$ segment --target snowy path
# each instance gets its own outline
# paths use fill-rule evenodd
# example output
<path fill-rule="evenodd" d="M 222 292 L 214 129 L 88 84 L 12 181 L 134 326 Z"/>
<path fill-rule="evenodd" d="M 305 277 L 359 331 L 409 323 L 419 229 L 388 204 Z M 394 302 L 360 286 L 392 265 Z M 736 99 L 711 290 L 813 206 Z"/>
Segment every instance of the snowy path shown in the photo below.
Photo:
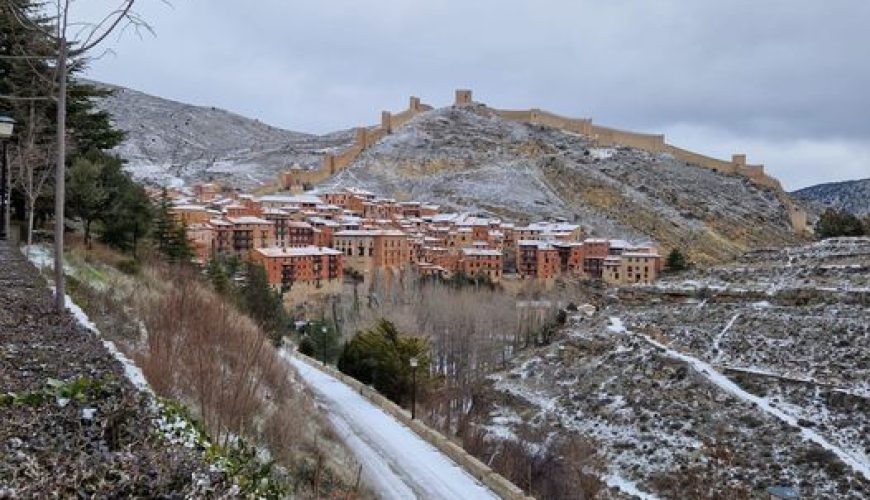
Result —
<path fill-rule="evenodd" d="M 740 315 L 739 311 L 730 319 L 714 340 L 713 349 L 716 354 L 716 358 L 715 358 L 717 362 L 724 356 L 720 349 L 720 344 L 723 339 L 727 333 L 731 328 Z"/>
<path fill-rule="evenodd" d="M 670 357 L 681 360 L 691 366 L 708 381 L 741 400 L 756 406 L 762 411 L 794 427 L 799 427 L 803 438 L 811 441 L 836 454 L 842 461 L 861 474 L 870 481 L 870 463 L 864 458 L 854 456 L 849 452 L 831 442 L 818 433 L 810 429 L 798 426 L 796 417 L 782 410 L 771 405 L 768 400 L 749 393 L 733 382 L 709 364 L 697 358 L 679 352 L 662 344 L 642 333 L 630 331 L 624 327 L 620 318 L 611 317 L 609 330 L 616 333 L 627 333 L 639 336 L 652 345 L 663 350 Z"/>
<path fill-rule="evenodd" d="M 497 499 L 497 496 L 439 451 L 342 382 L 285 352 L 284 357 L 299 373 L 301 377 L 312 390 L 318 401 L 326 408 L 330 420 L 339 434 L 363 466 L 363 473 L 368 483 L 381 498 L 400 499 L 418 498 L 435 499 Z"/>

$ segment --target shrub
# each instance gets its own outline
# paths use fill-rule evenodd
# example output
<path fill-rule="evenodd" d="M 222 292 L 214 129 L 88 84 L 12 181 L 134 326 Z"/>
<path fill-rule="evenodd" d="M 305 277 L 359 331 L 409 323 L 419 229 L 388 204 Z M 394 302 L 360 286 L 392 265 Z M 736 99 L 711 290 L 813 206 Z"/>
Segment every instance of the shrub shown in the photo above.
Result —
<path fill-rule="evenodd" d="M 118 270 L 128 275 L 137 275 L 141 271 L 141 267 L 138 261 L 131 259 L 126 259 L 118 262 L 116 266 Z"/>

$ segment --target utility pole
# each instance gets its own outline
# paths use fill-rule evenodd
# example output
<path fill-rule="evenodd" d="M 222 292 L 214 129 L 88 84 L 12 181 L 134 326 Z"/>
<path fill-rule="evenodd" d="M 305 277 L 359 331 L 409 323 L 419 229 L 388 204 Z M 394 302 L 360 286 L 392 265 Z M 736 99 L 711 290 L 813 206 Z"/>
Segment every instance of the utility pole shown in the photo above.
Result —
<path fill-rule="evenodd" d="M 58 68 L 59 88 L 57 106 L 57 157 L 55 185 L 55 225 L 54 229 L 55 249 L 54 261 L 55 281 L 55 297 L 56 309 L 59 314 L 65 311 L 65 280 L 63 267 L 64 233 L 65 181 L 66 131 L 67 66 L 67 41 L 63 33 L 59 39 Z"/>

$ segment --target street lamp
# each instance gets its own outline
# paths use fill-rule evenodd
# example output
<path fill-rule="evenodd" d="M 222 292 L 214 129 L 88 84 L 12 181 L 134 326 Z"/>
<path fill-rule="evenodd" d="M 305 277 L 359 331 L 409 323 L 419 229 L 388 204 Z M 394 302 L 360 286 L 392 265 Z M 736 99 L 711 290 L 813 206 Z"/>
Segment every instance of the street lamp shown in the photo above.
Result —
<path fill-rule="evenodd" d="M 327 327 L 322 325 L 321 331 L 322 333 L 320 341 L 321 341 L 321 350 L 320 354 L 322 358 L 321 361 L 324 364 L 326 364 L 327 356 L 326 350 L 327 346 L 327 341 L 326 337 L 327 331 Z"/>
<path fill-rule="evenodd" d="M 412 420 L 415 419 L 416 413 L 416 373 L 418 365 L 418 359 L 415 357 L 411 357 L 409 361 L 412 371 L 412 407 L 411 412 Z"/>
<path fill-rule="evenodd" d="M 2 142 L 2 167 L 0 167 L 0 240 L 7 240 L 7 233 L 10 223 L 9 199 L 10 195 L 8 165 L 7 144 L 8 140 L 12 135 L 15 123 L 14 119 L 8 116 L 0 115 L 0 142 Z"/>

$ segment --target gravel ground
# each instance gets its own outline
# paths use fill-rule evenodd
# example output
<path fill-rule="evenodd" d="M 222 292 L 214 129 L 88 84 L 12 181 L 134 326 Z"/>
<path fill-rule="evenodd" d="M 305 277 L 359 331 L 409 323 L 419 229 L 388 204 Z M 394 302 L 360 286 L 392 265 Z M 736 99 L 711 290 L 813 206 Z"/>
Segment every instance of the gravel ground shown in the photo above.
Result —
<path fill-rule="evenodd" d="M 227 485 L 222 473 L 211 472 L 200 451 L 169 443 L 154 423 L 159 411 L 148 394 L 140 392 L 125 378 L 121 364 L 108 352 L 99 339 L 80 326 L 70 314 L 57 315 L 53 312 L 51 294 L 35 268 L 14 248 L 0 241 L 0 498 L 63 497 L 217 497 L 226 495 Z"/>

